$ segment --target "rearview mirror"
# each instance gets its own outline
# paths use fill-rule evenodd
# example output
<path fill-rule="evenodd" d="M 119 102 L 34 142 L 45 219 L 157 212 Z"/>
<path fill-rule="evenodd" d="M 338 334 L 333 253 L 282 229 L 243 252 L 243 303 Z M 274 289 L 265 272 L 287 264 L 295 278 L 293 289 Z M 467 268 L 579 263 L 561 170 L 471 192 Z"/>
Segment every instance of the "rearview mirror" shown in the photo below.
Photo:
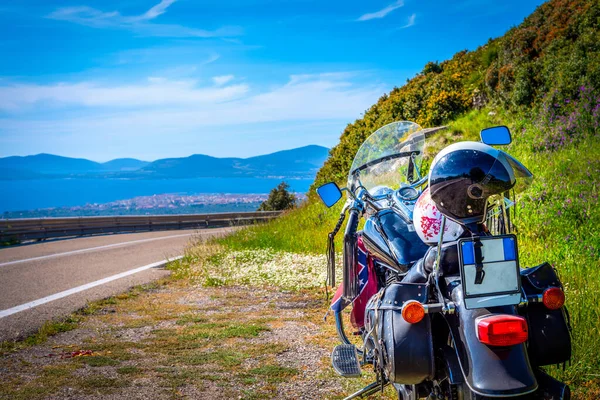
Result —
<path fill-rule="evenodd" d="M 342 193 L 340 189 L 335 182 L 330 182 L 323 185 L 316 189 L 317 193 L 323 202 L 327 207 L 330 207 L 337 203 L 340 198 L 342 197 Z"/>
<path fill-rule="evenodd" d="M 510 131 L 508 127 L 504 126 L 496 126 L 481 130 L 480 135 L 482 142 L 489 145 L 505 145 L 510 144 L 512 140 Z"/>

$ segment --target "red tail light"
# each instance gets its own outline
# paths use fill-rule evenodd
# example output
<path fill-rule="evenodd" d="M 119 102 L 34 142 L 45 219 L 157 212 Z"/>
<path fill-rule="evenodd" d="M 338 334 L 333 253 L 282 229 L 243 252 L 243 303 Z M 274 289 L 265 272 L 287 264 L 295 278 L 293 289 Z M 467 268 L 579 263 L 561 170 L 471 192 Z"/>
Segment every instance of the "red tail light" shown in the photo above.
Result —
<path fill-rule="evenodd" d="M 480 342 L 492 346 L 509 346 L 519 344 L 525 342 L 528 338 L 528 327 L 525 318 L 519 316 L 509 315 L 491 315 L 493 316 L 484 317 L 478 320 L 477 325 L 477 334 Z"/>
<path fill-rule="evenodd" d="M 563 290 L 558 287 L 550 287 L 543 292 L 542 300 L 544 305 L 551 310 L 556 310 L 561 308 L 564 304 L 565 300 L 565 296 Z"/>

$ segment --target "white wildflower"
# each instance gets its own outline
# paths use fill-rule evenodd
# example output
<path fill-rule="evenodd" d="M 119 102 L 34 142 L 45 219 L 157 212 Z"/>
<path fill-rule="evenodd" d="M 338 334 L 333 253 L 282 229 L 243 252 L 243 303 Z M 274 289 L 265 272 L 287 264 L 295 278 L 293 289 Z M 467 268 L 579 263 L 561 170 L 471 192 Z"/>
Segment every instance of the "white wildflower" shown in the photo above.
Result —
<path fill-rule="evenodd" d="M 279 251 L 268 249 L 235 251 L 224 254 L 220 257 L 214 257 L 203 266 L 203 273 L 197 276 L 210 284 L 236 284 L 276 286 L 285 289 L 304 289 L 322 287 L 326 279 L 327 269 L 327 261 L 325 255 L 318 255 L 302 254 Z M 341 278 L 341 268 L 342 262 L 341 255 L 337 254 L 336 259 L 336 275 Z"/>

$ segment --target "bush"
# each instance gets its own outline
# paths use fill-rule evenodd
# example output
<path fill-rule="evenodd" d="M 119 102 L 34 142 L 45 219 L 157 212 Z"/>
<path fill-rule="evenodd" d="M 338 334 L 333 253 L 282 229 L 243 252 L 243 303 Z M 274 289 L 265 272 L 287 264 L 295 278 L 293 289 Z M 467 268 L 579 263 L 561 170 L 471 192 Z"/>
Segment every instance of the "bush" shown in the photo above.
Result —
<path fill-rule="evenodd" d="M 290 209 L 294 207 L 296 203 L 296 196 L 292 193 L 289 192 L 289 185 L 285 182 L 281 182 L 277 187 L 271 190 L 268 199 L 259 205 L 258 211 L 277 211 Z"/>

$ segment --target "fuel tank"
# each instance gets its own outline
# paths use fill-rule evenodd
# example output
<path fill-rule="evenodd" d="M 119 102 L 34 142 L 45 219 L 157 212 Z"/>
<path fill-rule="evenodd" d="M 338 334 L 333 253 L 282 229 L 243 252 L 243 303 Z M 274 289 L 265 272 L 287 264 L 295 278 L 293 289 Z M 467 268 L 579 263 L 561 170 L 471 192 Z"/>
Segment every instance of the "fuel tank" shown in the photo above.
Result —
<path fill-rule="evenodd" d="M 363 241 L 370 254 L 384 263 L 401 273 L 405 273 L 412 264 L 424 256 L 429 248 L 428 245 L 421 241 L 414 229 L 412 223 L 408 223 L 399 215 L 391 209 L 387 209 L 379 212 L 367 219 L 363 231 Z"/>

